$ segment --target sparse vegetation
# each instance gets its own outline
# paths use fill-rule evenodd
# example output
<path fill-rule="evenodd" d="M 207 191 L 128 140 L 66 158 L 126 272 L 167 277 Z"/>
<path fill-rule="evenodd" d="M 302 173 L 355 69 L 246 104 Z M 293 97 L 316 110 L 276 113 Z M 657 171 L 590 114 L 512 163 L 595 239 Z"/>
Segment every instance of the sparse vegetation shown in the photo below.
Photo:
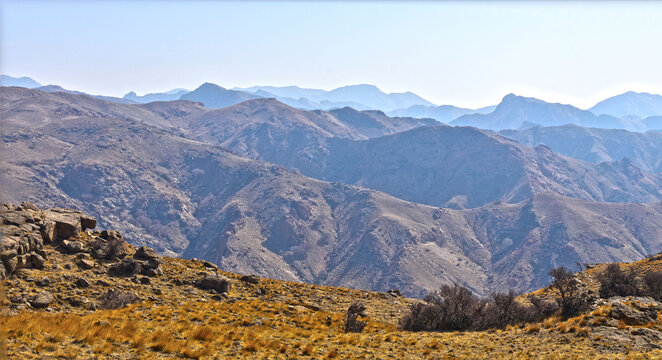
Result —
<path fill-rule="evenodd" d="M 652 297 L 658 301 L 662 301 L 662 272 L 658 271 L 648 273 L 644 276 L 643 281 L 647 289 L 648 295 Z"/>
<path fill-rule="evenodd" d="M 46 357 L 80 359 L 128 358 L 145 359 L 184 358 L 193 359 L 240 358 L 388 358 L 409 359 L 454 357 L 459 358 L 552 358 L 561 353 L 565 356 L 581 359 L 600 351 L 607 359 L 624 354 L 621 343 L 593 330 L 593 326 L 609 327 L 630 335 L 639 327 L 654 331 L 662 330 L 660 323 L 649 319 L 639 323 L 614 317 L 615 307 L 604 305 L 589 313 L 567 318 L 559 316 L 560 308 L 552 299 L 559 295 L 557 290 L 519 296 L 513 291 L 491 293 L 488 299 L 477 298 L 467 289 L 456 284 L 444 286 L 429 295 L 424 302 L 390 294 L 265 279 L 258 280 L 262 291 L 257 292 L 255 285 L 239 280 L 241 276 L 210 268 L 201 261 L 161 258 L 163 274 L 144 282 L 141 276 L 110 278 L 103 272 L 62 265 L 75 264 L 76 256 L 46 248 L 47 262 L 43 270 L 27 268 L 10 280 L 0 283 L 8 294 L 0 299 L 12 312 L 0 315 L 0 337 L 8 346 L 7 358 L 35 359 Z M 18 311 L 13 299 L 38 293 L 46 289 L 57 295 L 49 311 Z M 225 276 L 233 283 L 230 292 L 222 295 L 195 287 L 196 280 L 210 271 Z M 658 261 L 643 263 L 650 274 L 641 283 L 648 288 L 660 287 Z M 633 300 L 624 305 L 650 314 L 650 305 Z M 636 358 L 638 350 L 659 356 L 662 352 L 640 348 L 628 350 Z M 622 265 L 625 272 L 642 273 L 633 265 Z M 403 328 L 416 331 L 435 330 L 421 333 L 397 330 L 398 319 Z M 76 280 L 82 276 L 90 286 L 79 287 Z M 84 298 L 100 300 L 99 304 L 83 302 Z M 587 286 L 597 286 L 582 278 Z"/>
<path fill-rule="evenodd" d="M 580 291 L 577 280 L 574 273 L 568 270 L 564 267 L 560 266 L 549 271 L 549 275 L 553 278 L 550 287 L 557 292 L 559 296 L 558 301 L 562 316 L 568 318 L 576 315 L 584 311 L 588 310 L 591 300 L 588 296 Z"/>
<path fill-rule="evenodd" d="M 609 264 L 598 276 L 598 280 L 600 284 L 600 288 L 599 293 L 601 298 L 608 298 L 614 296 L 636 296 L 641 294 L 642 292 L 636 283 L 634 274 L 624 272 L 618 264 Z"/>
<path fill-rule="evenodd" d="M 364 304 L 360 303 L 353 303 L 348 309 L 346 314 L 344 331 L 358 333 L 362 332 L 365 327 L 367 323 L 364 321 L 359 320 L 359 317 L 364 317 L 366 316 L 365 312 L 366 308 Z"/>

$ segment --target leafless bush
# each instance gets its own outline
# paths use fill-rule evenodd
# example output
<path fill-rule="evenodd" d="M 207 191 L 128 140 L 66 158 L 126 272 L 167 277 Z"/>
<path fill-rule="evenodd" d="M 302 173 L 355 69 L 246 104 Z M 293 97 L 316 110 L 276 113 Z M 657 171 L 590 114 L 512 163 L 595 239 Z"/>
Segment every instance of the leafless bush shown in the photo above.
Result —
<path fill-rule="evenodd" d="M 445 284 L 438 290 L 431 293 L 425 297 L 426 304 L 416 304 L 411 307 L 410 312 L 401 319 L 400 325 L 404 330 L 417 331 L 443 331 L 466 330 L 472 328 L 480 319 L 486 303 L 473 296 L 469 290 L 457 284 L 450 286 Z"/>
<path fill-rule="evenodd" d="M 644 276 L 643 281 L 646 287 L 647 294 L 652 297 L 658 301 L 662 301 L 662 272 L 650 272 Z"/>
<path fill-rule="evenodd" d="M 561 315 L 566 318 L 574 316 L 588 309 L 592 300 L 588 296 L 580 291 L 579 285 L 575 277 L 575 274 L 564 267 L 560 266 L 550 270 L 549 274 L 552 278 L 551 288 L 556 290 L 560 297 L 558 300 L 559 306 L 561 309 Z"/>
<path fill-rule="evenodd" d="M 348 309 L 346 314 L 345 323 L 345 332 L 351 332 L 358 333 L 362 332 L 366 325 L 366 321 L 360 321 L 358 317 L 364 317 L 366 316 L 365 312 L 366 308 L 363 303 L 353 303 Z"/>
<path fill-rule="evenodd" d="M 545 319 L 555 314 L 559 311 L 559 307 L 557 303 L 552 301 L 548 301 L 544 300 L 537 296 L 533 295 L 528 298 L 531 303 L 533 307 L 534 313 L 532 321 L 540 321 Z"/>
<path fill-rule="evenodd" d="M 600 284 L 599 295 L 603 298 L 608 298 L 614 296 L 636 296 L 641 294 L 641 291 L 637 285 L 633 274 L 624 272 L 618 264 L 609 264 L 597 277 Z"/>

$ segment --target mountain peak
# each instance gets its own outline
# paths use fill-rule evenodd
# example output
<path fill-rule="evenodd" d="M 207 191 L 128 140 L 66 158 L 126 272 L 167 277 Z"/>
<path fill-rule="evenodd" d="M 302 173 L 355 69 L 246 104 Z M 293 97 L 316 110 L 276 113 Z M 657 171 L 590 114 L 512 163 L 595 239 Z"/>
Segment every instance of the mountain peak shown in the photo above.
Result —
<path fill-rule="evenodd" d="M 228 90 L 216 84 L 208 82 L 205 82 L 193 91 L 204 90 Z"/>

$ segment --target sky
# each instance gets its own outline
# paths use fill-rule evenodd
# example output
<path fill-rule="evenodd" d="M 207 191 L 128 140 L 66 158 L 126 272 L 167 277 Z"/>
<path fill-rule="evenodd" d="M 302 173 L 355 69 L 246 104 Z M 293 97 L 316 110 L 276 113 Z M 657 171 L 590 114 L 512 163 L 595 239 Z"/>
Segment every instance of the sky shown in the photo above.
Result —
<path fill-rule="evenodd" d="M 552 1 L 533 2 L 371 1 L 290 2 L 226 1 L 62 1 L 0 0 L 0 73 L 15 76 L 29 76 L 43 84 L 57 84 L 65 88 L 95 94 L 122 96 L 131 90 L 141 94 L 180 88 L 193 89 L 205 82 L 213 82 L 227 88 L 260 85 L 295 85 L 329 90 L 344 85 L 367 83 L 376 85 L 385 92 L 412 91 L 436 104 L 449 104 L 474 108 L 498 103 L 505 94 L 512 93 L 588 108 L 600 100 L 629 90 L 662 93 L 662 2 L 574 2 Z"/>

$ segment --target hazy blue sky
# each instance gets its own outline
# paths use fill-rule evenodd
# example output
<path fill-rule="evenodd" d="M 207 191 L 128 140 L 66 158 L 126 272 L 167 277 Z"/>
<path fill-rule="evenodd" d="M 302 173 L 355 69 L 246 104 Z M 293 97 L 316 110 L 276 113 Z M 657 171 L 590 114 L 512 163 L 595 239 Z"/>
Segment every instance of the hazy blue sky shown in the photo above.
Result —
<path fill-rule="evenodd" d="M 53 83 L 85 92 L 121 96 L 132 89 L 139 94 L 181 87 L 194 88 L 207 80 L 226 87 L 260 85 L 293 85 L 329 89 L 348 84 L 371 83 L 388 92 L 413 91 L 435 103 L 475 107 L 497 103 L 508 92 L 587 107 L 604 97 L 628 90 L 662 93 L 662 2 L 472 2 L 468 3 L 423 1 L 414 3 L 396 2 L 213 2 L 25 1 L 1 0 L 1 43 L 0 72 L 14 76 L 28 75 L 45 84 Z"/>

